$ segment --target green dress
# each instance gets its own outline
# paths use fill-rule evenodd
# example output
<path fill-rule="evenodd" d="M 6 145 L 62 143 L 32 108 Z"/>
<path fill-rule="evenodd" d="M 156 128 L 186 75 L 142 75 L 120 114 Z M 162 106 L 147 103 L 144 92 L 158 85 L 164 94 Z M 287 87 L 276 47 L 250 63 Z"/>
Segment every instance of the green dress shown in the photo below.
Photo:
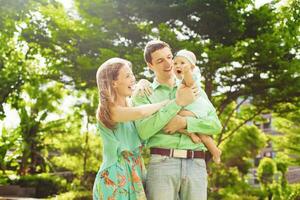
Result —
<path fill-rule="evenodd" d="M 97 126 L 98 130 L 102 139 L 103 145 L 103 161 L 95 179 L 93 190 L 93 199 L 96 200 L 142 200 L 146 200 L 146 198 L 142 182 L 142 178 L 145 173 L 145 169 L 142 157 L 141 155 L 142 147 L 138 134 L 133 122 L 128 122 L 124 123 L 118 123 L 113 131 L 98 122 Z"/>

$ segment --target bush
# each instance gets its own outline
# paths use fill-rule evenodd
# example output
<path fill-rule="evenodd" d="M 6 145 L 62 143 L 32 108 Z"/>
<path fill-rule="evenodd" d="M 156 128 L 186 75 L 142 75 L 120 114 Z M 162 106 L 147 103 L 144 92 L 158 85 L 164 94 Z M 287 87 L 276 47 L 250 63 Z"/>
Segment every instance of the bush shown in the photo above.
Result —
<path fill-rule="evenodd" d="M 272 183 L 274 179 L 274 176 L 277 170 L 275 162 L 270 158 L 266 158 L 266 157 L 261 160 L 257 170 L 258 178 L 260 182 L 261 183 L 266 185 Z"/>
<path fill-rule="evenodd" d="M 247 184 L 242 184 L 244 183 L 237 185 L 224 188 L 221 188 L 217 191 L 209 193 L 209 199 L 212 200 L 220 200 L 218 199 L 227 200 L 256 200 L 265 199 L 266 195 L 265 193 L 258 188 L 254 188 Z"/>
<path fill-rule="evenodd" d="M 18 174 L 17 176 L 15 172 L 10 170 L 6 170 L 5 174 L 2 172 L 0 172 L 0 185 L 12 185 L 10 184 L 14 183 L 15 180 L 19 179 L 19 178 Z"/>
<path fill-rule="evenodd" d="M 0 173 L 0 186 L 3 185 L 8 185 L 9 183 L 9 178 L 5 175 L 1 175 Z"/>
<path fill-rule="evenodd" d="M 90 191 L 72 191 L 65 193 L 55 196 L 57 197 L 51 198 L 48 200 L 92 200 L 92 192 Z"/>
<path fill-rule="evenodd" d="M 288 200 L 300 200 L 300 184 L 292 184 L 291 187 L 291 193 L 288 198 Z"/>
<path fill-rule="evenodd" d="M 209 184 L 208 189 L 209 187 L 208 200 L 220 200 L 218 199 L 226 200 L 235 200 L 239 199 L 244 200 L 256 200 L 265 199 L 267 193 L 263 191 L 259 188 L 254 187 L 250 185 L 245 181 L 245 177 L 243 178 L 236 167 L 227 168 L 227 167 L 221 164 L 219 165 L 211 165 L 212 175 L 209 179 Z"/>
<path fill-rule="evenodd" d="M 258 197 L 245 195 L 242 195 L 230 193 L 231 194 L 227 194 L 221 199 L 226 200 L 259 200 Z"/>
<path fill-rule="evenodd" d="M 63 179 L 57 176 L 55 176 L 47 174 L 40 174 L 38 175 L 29 175 L 20 177 L 20 179 L 16 181 L 16 184 L 21 186 L 24 187 L 33 187 L 36 189 L 36 193 L 35 197 L 42 198 L 57 194 L 61 192 L 65 192 L 67 189 L 67 185 L 66 180 Z"/>

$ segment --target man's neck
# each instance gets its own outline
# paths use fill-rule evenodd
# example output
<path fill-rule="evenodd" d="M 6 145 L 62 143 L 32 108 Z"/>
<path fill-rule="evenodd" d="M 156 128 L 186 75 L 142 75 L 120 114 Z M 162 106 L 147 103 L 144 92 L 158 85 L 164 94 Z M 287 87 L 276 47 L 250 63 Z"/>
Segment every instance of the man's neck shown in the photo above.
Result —
<path fill-rule="evenodd" d="M 160 84 L 170 86 L 168 87 L 173 88 L 175 85 L 175 78 L 173 75 L 172 77 L 168 79 L 164 79 L 159 77 L 156 77 L 156 81 Z"/>

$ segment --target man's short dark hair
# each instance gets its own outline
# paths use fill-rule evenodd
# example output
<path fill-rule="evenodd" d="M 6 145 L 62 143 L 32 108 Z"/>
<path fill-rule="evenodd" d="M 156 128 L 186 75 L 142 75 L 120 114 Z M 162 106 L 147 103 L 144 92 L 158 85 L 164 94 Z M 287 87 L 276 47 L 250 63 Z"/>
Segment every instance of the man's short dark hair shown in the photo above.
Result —
<path fill-rule="evenodd" d="M 151 54 L 156 51 L 164 48 L 167 47 L 170 49 L 171 49 L 169 45 L 165 42 L 158 40 L 151 40 L 153 41 L 149 41 L 146 45 L 144 51 L 144 58 L 145 62 L 153 64 L 152 63 L 152 58 Z"/>

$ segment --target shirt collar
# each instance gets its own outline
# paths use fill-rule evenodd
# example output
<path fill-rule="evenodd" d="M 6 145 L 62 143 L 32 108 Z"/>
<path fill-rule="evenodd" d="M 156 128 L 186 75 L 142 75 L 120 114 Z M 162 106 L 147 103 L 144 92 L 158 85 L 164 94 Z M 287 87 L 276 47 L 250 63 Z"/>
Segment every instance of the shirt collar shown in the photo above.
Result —
<path fill-rule="evenodd" d="M 152 83 L 152 86 L 153 90 L 157 89 L 161 84 L 158 82 L 156 78 L 155 77 Z"/>
<path fill-rule="evenodd" d="M 160 86 L 164 86 L 164 85 L 158 82 L 156 78 L 155 77 L 152 83 L 152 87 L 154 91 L 156 89 Z M 174 76 L 175 82 L 175 87 L 178 87 L 181 82 L 182 81 L 178 81 Z"/>

